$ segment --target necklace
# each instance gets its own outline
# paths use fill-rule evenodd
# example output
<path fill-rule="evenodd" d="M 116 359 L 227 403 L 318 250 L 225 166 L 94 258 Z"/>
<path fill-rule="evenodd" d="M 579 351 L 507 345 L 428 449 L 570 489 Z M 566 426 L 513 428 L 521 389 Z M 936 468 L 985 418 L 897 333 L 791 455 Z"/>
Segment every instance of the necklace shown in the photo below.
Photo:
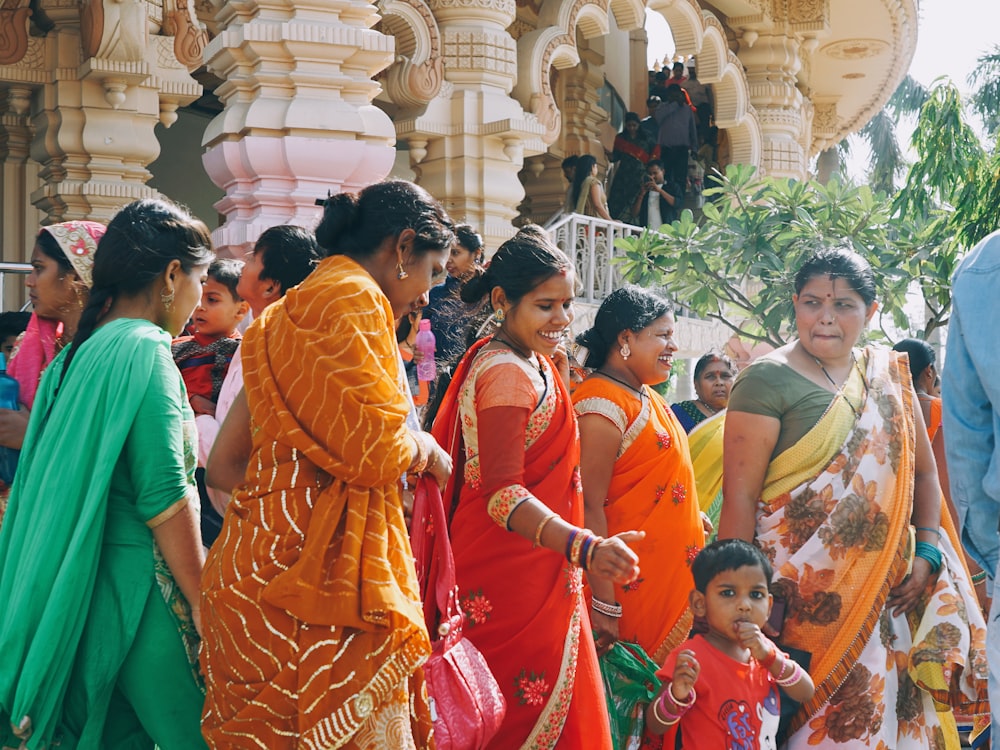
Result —
<path fill-rule="evenodd" d="M 645 390 L 636 388 L 624 380 L 602 370 L 596 370 L 597 373 L 612 380 L 617 382 L 638 395 L 641 401 L 641 399 L 646 396 Z"/>
<path fill-rule="evenodd" d="M 840 395 L 848 405 L 857 418 L 861 419 L 861 413 L 855 406 L 843 391 L 843 388 L 849 378 L 849 372 L 843 383 L 838 386 L 825 367 L 817 357 L 810 355 L 816 363 L 832 386 L 836 389 L 835 396 Z M 862 379 L 863 390 L 862 405 L 867 397 L 868 391 L 868 385 L 864 376 L 864 373 L 860 371 L 856 358 L 852 349 L 851 356 L 852 364 L 850 369 L 858 369 Z"/>
<path fill-rule="evenodd" d="M 528 362 L 534 362 L 543 381 L 546 381 L 544 370 L 541 361 L 535 357 L 534 359 L 529 355 L 525 354 L 517 347 L 512 343 L 499 335 L 499 333 L 493 334 L 493 340 L 503 344 L 513 352 Z"/>
<path fill-rule="evenodd" d="M 700 398 L 697 398 L 696 401 L 702 405 L 714 415 L 714 414 L 718 413 L 719 410 L 713 407 L 709 404 Z"/>

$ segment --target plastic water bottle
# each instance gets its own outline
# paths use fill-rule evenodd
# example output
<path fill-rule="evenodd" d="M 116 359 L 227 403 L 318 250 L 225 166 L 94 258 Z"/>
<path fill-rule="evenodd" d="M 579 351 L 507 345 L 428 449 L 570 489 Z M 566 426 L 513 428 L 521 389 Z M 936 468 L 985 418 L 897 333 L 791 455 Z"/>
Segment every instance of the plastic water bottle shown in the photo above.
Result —
<path fill-rule="evenodd" d="M 417 371 L 418 381 L 429 382 L 433 381 L 437 374 L 436 369 L 435 356 L 436 340 L 431 330 L 431 320 L 421 320 L 415 342 L 415 347 L 422 355 L 417 365 Z"/>
<path fill-rule="evenodd" d="M 5 357 L 0 353 L 0 408 L 19 411 L 19 384 L 15 379 L 7 374 Z M 14 449 L 0 446 L 0 477 L 7 485 L 12 485 L 20 451 Z"/>

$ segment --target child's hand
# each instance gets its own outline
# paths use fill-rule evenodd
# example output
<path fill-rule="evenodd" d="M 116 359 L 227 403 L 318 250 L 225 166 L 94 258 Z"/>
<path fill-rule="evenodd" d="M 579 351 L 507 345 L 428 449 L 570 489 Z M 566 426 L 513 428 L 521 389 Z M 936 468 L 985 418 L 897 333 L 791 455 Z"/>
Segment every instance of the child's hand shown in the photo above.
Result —
<path fill-rule="evenodd" d="M 774 647 L 771 643 L 763 634 L 758 626 L 750 622 L 740 622 L 736 626 L 737 637 L 743 647 L 749 649 L 754 659 L 758 661 L 766 659 L 769 655 Z"/>
<path fill-rule="evenodd" d="M 192 408 L 196 415 L 206 414 L 215 417 L 216 403 L 200 395 L 192 395 L 190 398 L 190 403 Z"/>
<path fill-rule="evenodd" d="M 673 698 L 682 702 L 687 700 L 695 684 L 700 671 L 700 666 L 693 651 L 686 649 L 679 653 L 675 664 L 672 681 L 668 688 Z"/>

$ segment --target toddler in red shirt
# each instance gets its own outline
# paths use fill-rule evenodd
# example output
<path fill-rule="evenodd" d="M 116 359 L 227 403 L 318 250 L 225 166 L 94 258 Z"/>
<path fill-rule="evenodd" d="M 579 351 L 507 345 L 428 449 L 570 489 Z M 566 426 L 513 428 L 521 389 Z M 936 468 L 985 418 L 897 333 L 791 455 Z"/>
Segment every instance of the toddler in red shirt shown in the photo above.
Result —
<path fill-rule="evenodd" d="M 809 675 L 760 632 L 768 617 L 773 602 L 770 590 L 772 567 L 760 549 L 740 539 L 719 540 L 701 550 L 691 566 L 696 589 L 689 594 L 692 613 L 707 620 L 708 630 L 704 635 L 696 635 L 670 653 L 658 674 L 664 684 L 646 711 L 647 728 L 655 734 L 668 734 L 663 747 L 708 748 L 715 750 L 773 750 L 780 717 L 778 685 L 784 688 L 789 697 L 802 703 L 812 696 L 815 688 Z M 681 744 L 675 744 L 680 732 Z"/>

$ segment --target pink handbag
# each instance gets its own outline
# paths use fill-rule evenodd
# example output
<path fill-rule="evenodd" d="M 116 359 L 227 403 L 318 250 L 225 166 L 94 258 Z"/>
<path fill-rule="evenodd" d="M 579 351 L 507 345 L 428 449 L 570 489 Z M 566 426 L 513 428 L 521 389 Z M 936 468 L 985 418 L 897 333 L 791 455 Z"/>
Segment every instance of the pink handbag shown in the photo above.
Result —
<path fill-rule="evenodd" d="M 432 645 L 432 654 L 423 667 L 430 699 L 436 746 L 440 750 L 477 750 L 486 746 L 499 730 L 506 711 L 505 699 L 485 659 L 472 643 L 462 636 L 464 616 L 459 606 L 453 555 L 447 531 L 448 527 L 440 491 L 432 477 L 420 477 L 415 490 L 412 541 L 424 604 L 424 610 L 429 632 L 440 636 Z"/>

